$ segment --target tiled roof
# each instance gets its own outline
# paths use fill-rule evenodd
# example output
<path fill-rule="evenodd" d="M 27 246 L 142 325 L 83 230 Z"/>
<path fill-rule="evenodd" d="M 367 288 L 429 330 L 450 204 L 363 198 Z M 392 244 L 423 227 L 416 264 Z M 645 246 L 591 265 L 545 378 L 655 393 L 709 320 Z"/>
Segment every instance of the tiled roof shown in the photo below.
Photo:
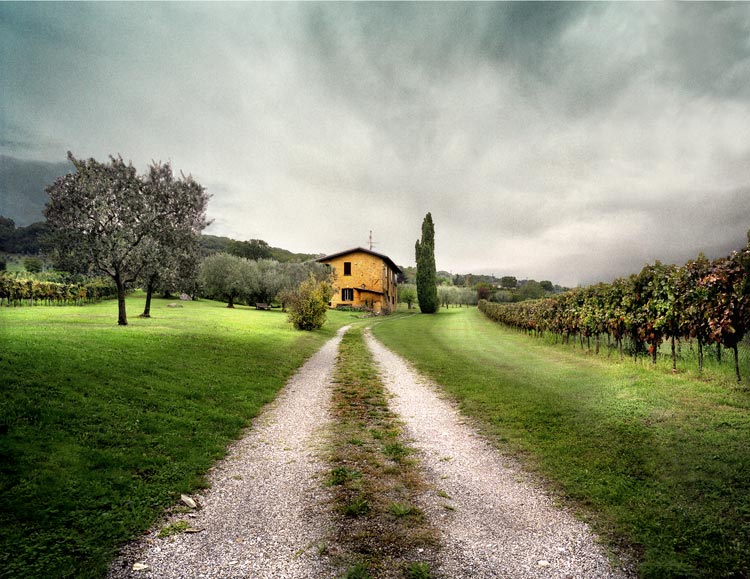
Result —
<path fill-rule="evenodd" d="M 324 262 L 353 253 L 361 252 L 375 256 L 380 258 L 387 263 L 392 270 L 397 274 L 402 273 L 400 268 L 388 257 L 382 254 L 364 248 L 358 247 L 322 257 L 314 260 L 318 262 Z"/>

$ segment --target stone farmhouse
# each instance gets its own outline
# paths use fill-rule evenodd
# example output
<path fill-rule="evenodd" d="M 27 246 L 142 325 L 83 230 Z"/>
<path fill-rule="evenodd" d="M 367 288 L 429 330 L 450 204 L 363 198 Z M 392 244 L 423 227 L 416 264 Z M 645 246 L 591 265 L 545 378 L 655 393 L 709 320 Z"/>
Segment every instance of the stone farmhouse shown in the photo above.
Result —
<path fill-rule="evenodd" d="M 389 313 L 396 308 L 398 302 L 397 277 L 402 271 L 389 257 L 364 248 L 355 248 L 323 257 L 316 260 L 329 266 L 332 271 L 334 294 L 329 305 L 334 308 L 346 306 L 368 308 L 377 313 Z"/>

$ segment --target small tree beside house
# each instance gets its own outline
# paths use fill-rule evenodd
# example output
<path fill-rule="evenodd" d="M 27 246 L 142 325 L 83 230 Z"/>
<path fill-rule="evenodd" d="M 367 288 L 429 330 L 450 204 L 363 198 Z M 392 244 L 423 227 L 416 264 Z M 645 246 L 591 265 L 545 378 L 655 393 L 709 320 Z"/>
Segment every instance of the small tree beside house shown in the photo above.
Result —
<path fill-rule="evenodd" d="M 301 283 L 297 290 L 289 296 L 290 302 L 288 307 L 289 311 L 289 320 L 296 329 L 309 331 L 321 328 L 325 324 L 328 304 L 332 296 L 332 288 L 328 282 L 317 280 L 311 272 L 308 279 Z"/>

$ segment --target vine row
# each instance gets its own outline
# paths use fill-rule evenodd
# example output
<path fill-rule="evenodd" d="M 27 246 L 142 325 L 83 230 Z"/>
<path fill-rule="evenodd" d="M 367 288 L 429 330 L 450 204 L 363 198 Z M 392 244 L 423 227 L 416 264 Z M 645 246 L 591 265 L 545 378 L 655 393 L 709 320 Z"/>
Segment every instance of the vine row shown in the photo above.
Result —
<path fill-rule="evenodd" d="M 115 297 L 117 295 L 115 286 L 106 279 L 98 278 L 88 279 L 84 281 L 68 283 L 42 280 L 5 273 L 0 276 L 0 306 L 47 305 L 81 305 Z"/>
<path fill-rule="evenodd" d="M 590 343 L 594 338 L 598 354 L 601 335 L 615 341 L 623 358 L 623 341 L 628 338 L 634 357 L 648 352 L 655 364 L 659 348 L 666 343 L 670 344 L 673 370 L 677 359 L 675 343 L 682 339 L 692 339 L 697 342 L 699 371 L 703 369 L 704 348 L 714 343 L 733 350 L 736 376 L 740 382 L 738 345 L 750 328 L 750 241 L 745 248 L 726 257 L 710 260 L 701 255 L 683 266 L 667 265 L 657 262 L 626 278 L 575 289 L 553 297 L 511 304 L 497 304 L 482 300 L 478 307 L 491 320 L 541 336 L 548 332 L 560 336 L 567 343 L 571 336 L 578 336 Z"/>

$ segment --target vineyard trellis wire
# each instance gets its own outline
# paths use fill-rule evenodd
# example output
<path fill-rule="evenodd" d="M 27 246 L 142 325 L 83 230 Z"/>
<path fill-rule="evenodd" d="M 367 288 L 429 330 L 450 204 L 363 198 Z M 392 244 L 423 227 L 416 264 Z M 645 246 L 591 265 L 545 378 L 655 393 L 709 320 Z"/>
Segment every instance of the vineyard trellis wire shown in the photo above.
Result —
<path fill-rule="evenodd" d="M 737 381 L 741 381 L 740 366 L 747 367 L 750 362 L 750 348 L 746 336 L 750 323 L 750 242 L 744 249 L 729 256 L 711 261 L 702 256 L 680 267 L 658 262 L 627 278 L 619 278 L 610 283 L 574 289 L 553 297 L 510 304 L 498 304 L 482 300 L 478 307 L 490 319 L 538 336 L 551 334 L 566 343 L 576 340 L 598 354 L 602 348 L 602 338 L 606 339 L 610 354 L 614 347 L 623 358 L 626 353 L 635 357 L 649 356 L 654 364 L 663 353 L 666 344 L 675 371 L 679 360 L 685 360 L 688 351 L 695 356 L 700 371 L 712 355 L 720 364 L 729 359 L 734 367 Z"/>

